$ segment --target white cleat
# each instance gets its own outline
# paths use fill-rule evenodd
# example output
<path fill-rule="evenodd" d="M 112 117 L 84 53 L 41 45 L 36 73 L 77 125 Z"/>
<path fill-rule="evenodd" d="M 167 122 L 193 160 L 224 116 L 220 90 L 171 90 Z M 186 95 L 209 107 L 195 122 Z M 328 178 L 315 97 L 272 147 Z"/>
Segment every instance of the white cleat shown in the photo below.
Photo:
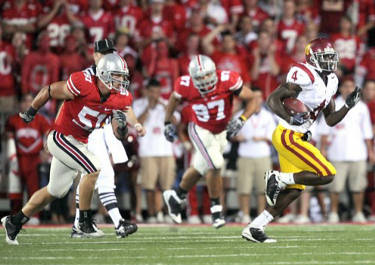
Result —
<path fill-rule="evenodd" d="M 168 213 L 171 218 L 175 223 L 179 224 L 183 223 L 182 222 L 181 214 L 183 201 L 178 196 L 175 190 L 167 190 L 163 192 L 163 199 L 168 209 Z"/>
<path fill-rule="evenodd" d="M 265 234 L 264 230 L 260 228 L 250 227 L 250 225 L 249 225 L 245 227 L 242 232 L 242 238 L 247 239 L 245 240 L 251 241 L 257 243 L 276 243 L 277 241 L 277 240 L 270 238 Z"/>
<path fill-rule="evenodd" d="M 210 208 L 210 209 L 212 217 L 212 226 L 217 229 L 222 227 L 227 223 L 222 215 L 222 211 L 223 209 L 222 205 L 215 205 Z"/>

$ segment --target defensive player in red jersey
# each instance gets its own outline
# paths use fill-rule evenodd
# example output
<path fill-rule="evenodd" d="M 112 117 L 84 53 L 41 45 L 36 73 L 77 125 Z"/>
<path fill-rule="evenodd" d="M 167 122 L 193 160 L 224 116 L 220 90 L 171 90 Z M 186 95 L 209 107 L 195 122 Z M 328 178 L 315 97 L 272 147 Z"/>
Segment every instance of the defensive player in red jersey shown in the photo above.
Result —
<path fill-rule="evenodd" d="M 126 118 L 123 111 L 126 110 L 129 123 L 133 126 L 137 121 L 131 108 L 132 96 L 127 90 L 129 83 L 129 72 L 125 60 L 116 54 L 107 54 L 100 59 L 97 66 L 97 76 L 93 76 L 87 71 L 73 73 L 67 81 L 57 82 L 43 88 L 34 99 L 29 109 L 19 115 L 27 122 L 31 122 L 39 109 L 51 98 L 59 100 L 65 100 L 56 119 L 54 129 L 50 132 L 47 142 L 49 152 L 53 155 L 51 167 L 49 184 L 36 192 L 26 204 L 21 211 L 14 215 L 3 217 L 1 220 L 6 232 L 6 243 L 18 245 L 17 236 L 20 230 L 30 217 L 56 198 L 61 198 L 68 192 L 78 171 L 82 173 L 83 177 L 80 182 L 80 217 L 78 230 L 88 237 L 95 237 L 100 236 L 95 229 L 90 208 L 90 204 L 96 180 L 99 173 L 99 159 L 88 150 L 87 144 L 88 136 L 93 129 L 101 127 L 106 117 L 112 117 L 116 136 L 122 139 L 126 134 Z"/>
<path fill-rule="evenodd" d="M 164 133 L 167 139 L 172 142 L 176 137 L 176 126 L 171 123 L 173 111 L 181 101 L 186 101 L 192 109 L 191 121 L 188 127 L 189 136 L 194 146 L 195 150 L 191 166 L 185 173 L 179 186 L 176 190 L 167 190 L 162 194 L 168 209 L 169 214 L 175 223 L 182 223 L 181 216 L 182 205 L 187 193 L 202 176 L 206 176 L 211 204 L 212 223 L 213 227 L 218 228 L 226 224 L 222 213 L 222 207 L 220 203 L 220 196 L 222 188 L 222 181 L 220 175 L 220 170 L 224 163 L 223 152 L 228 139 L 236 135 L 248 118 L 255 110 L 250 89 L 244 86 L 242 79 L 238 73 L 230 71 L 224 71 L 216 70 L 215 64 L 208 56 L 198 55 L 193 57 L 189 65 L 189 75 L 182 76 L 177 79 L 174 86 L 174 91 L 169 100 L 166 112 Z M 237 119 L 230 120 L 232 114 L 233 98 L 234 94 L 247 103 L 244 113 Z"/>

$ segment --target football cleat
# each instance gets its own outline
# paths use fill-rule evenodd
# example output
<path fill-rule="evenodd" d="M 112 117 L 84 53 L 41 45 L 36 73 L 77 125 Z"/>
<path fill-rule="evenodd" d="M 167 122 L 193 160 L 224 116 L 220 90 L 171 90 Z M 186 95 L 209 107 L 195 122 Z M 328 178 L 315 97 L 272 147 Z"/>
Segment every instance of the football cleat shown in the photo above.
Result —
<path fill-rule="evenodd" d="M 84 237 L 82 232 L 73 224 L 72 228 L 71 237 L 72 238 L 80 238 Z"/>
<path fill-rule="evenodd" d="M 115 228 L 115 230 L 117 238 L 124 238 L 127 236 L 136 232 L 138 228 L 136 224 L 135 223 L 131 223 L 122 219 L 122 221 L 121 219 L 117 228 Z"/>
<path fill-rule="evenodd" d="M 167 190 L 163 192 L 163 197 L 164 201 L 167 206 L 168 210 L 168 213 L 171 218 L 175 223 L 180 224 L 182 221 L 181 215 L 183 200 L 179 198 L 175 190 Z"/>
<path fill-rule="evenodd" d="M 286 184 L 279 180 L 279 172 L 275 170 L 270 170 L 265 172 L 265 193 L 267 202 L 270 206 L 274 206 L 276 204 L 277 198 L 279 194 L 286 186 Z"/>
<path fill-rule="evenodd" d="M 210 208 L 210 209 L 212 217 L 212 226 L 217 229 L 222 227 L 227 223 L 222 215 L 222 211 L 223 207 L 220 205 L 215 205 Z"/>
<path fill-rule="evenodd" d="M 89 219 L 90 220 L 84 220 L 84 221 L 79 223 L 79 225 L 77 229 L 79 233 L 83 233 L 81 237 L 90 237 L 88 238 L 100 237 L 104 236 L 104 232 L 99 229 L 98 228 L 95 223 L 94 221 Z"/>
<path fill-rule="evenodd" d="M 18 241 L 17 240 L 17 236 L 20 231 L 22 227 L 21 225 L 16 225 L 12 223 L 11 224 L 10 216 L 6 216 L 1 219 L 1 221 L 3 226 L 5 230 L 6 242 L 10 245 L 19 245 Z"/>
<path fill-rule="evenodd" d="M 269 238 L 265 233 L 263 229 L 248 226 L 244 228 L 242 232 L 242 238 L 247 239 L 245 240 L 251 241 L 257 243 L 274 243 L 278 242 L 274 239 Z"/>

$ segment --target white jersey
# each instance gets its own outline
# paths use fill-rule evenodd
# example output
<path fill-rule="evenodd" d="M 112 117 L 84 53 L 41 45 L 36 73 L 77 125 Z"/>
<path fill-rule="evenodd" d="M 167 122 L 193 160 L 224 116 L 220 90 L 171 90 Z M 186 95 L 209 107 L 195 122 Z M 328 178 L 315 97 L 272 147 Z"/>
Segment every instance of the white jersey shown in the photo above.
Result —
<path fill-rule="evenodd" d="M 310 112 L 310 120 L 299 126 L 291 125 L 286 121 L 279 117 L 279 124 L 288 129 L 298 132 L 304 133 L 307 131 L 317 118 L 321 110 L 323 110 L 329 103 L 334 95 L 336 94 L 338 86 L 338 79 L 335 73 L 332 73 L 327 76 L 327 84 L 326 86 L 323 80 L 313 67 L 306 63 L 300 63 L 292 66 L 287 75 L 286 82 L 295 84 L 300 86 L 302 90 L 297 97 L 297 98 L 309 108 Z"/>

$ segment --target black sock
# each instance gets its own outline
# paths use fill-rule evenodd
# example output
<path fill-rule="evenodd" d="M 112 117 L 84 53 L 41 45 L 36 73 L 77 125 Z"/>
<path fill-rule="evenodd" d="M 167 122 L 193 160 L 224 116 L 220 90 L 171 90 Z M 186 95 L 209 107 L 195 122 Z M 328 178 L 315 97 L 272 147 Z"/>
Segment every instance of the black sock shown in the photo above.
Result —
<path fill-rule="evenodd" d="M 220 205 L 220 199 L 218 198 L 210 198 L 210 203 L 211 207 L 216 205 Z"/>
<path fill-rule="evenodd" d="M 80 223 L 84 223 L 83 222 L 91 219 L 91 210 L 80 210 L 80 214 L 79 221 Z"/>
<path fill-rule="evenodd" d="M 176 192 L 179 197 L 179 198 L 184 199 L 186 198 L 188 191 L 187 191 L 183 189 L 179 186 L 178 187 L 176 190 Z"/>
<path fill-rule="evenodd" d="M 10 217 L 11 224 L 12 223 L 16 225 L 24 225 L 30 218 L 25 215 L 24 214 L 21 209 L 21 211 L 20 211 L 16 214 Z"/>

